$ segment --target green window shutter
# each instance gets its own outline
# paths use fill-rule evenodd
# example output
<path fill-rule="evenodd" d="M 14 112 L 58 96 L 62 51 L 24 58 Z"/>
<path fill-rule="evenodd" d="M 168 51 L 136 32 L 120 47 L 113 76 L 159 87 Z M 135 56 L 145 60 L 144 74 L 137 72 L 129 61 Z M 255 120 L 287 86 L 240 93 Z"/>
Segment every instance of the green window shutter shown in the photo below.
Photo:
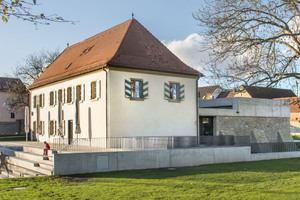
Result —
<path fill-rule="evenodd" d="M 146 81 L 145 83 L 144 81 L 142 88 L 143 88 L 142 91 L 142 97 L 144 98 L 148 98 L 149 94 L 148 89 L 148 81 Z"/>
<path fill-rule="evenodd" d="M 131 81 L 130 80 L 126 80 L 125 78 L 125 98 L 131 98 L 131 94 L 132 90 L 131 85 Z"/>
<path fill-rule="evenodd" d="M 169 83 L 166 83 L 165 81 L 164 86 L 164 98 L 165 100 L 169 100 L 170 98 L 170 87 Z"/>
<path fill-rule="evenodd" d="M 179 94 L 180 100 L 184 100 L 185 96 L 184 84 L 180 85 L 180 90 Z"/>

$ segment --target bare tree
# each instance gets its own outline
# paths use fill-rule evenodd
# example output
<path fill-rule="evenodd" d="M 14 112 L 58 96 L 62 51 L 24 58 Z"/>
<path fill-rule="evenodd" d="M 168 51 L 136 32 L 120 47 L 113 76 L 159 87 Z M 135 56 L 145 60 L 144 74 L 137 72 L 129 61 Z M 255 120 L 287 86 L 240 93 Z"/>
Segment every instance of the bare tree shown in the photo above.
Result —
<path fill-rule="evenodd" d="M 4 87 L 5 91 L 10 93 L 9 99 L 8 97 L 6 105 L 11 109 L 17 109 L 28 105 L 28 91 L 26 88 L 32 83 L 39 78 L 39 77 L 43 72 L 58 56 L 60 54 L 58 50 L 53 51 L 42 51 L 29 54 L 24 60 L 24 64 L 19 64 L 14 70 L 14 74 L 18 79 L 13 79 L 9 78 Z"/>
<path fill-rule="evenodd" d="M 206 36 L 206 40 L 203 46 L 204 50 L 208 50 L 211 54 L 211 59 L 206 68 L 214 78 L 224 79 L 226 84 L 235 83 L 249 85 L 259 85 L 272 87 L 283 81 L 300 79 L 300 73 L 298 68 L 300 53 L 300 1 L 296 0 L 209 0 L 206 5 L 193 14 L 194 18 L 198 20 L 200 25 L 205 29 L 202 33 Z"/>
<path fill-rule="evenodd" d="M 6 106 L 13 110 L 18 110 L 18 109 L 28 105 L 28 92 L 25 86 L 20 79 L 12 78 L 7 78 L 7 80 L 4 86 L 4 89 L 5 91 L 10 93 L 9 97 L 6 100 Z"/>
<path fill-rule="evenodd" d="M 75 23 L 72 21 L 66 20 L 62 18 L 62 17 L 55 14 L 50 15 L 46 15 L 43 13 L 37 14 L 33 13 L 31 8 L 38 6 L 37 1 L 35 0 L 5 0 L 0 0 L 0 16 L 3 22 L 8 22 L 10 18 L 11 17 L 15 17 L 15 18 L 31 22 L 35 24 L 43 24 L 47 25 L 51 22 L 68 22 Z"/>
<path fill-rule="evenodd" d="M 16 65 L 18 66 L 14 69 L 14 75 L 22 80 L 22 81 L 26 87 L 26 88 L 36 80 L 39 78 L 39 77 L 50 64 L 58 57 L 60 53 L 59 50 L 51 51 L 44 51 L 43 49 L 43 51 L 32 53 L 27 56 L 24 60 L 23 64 Z"/>

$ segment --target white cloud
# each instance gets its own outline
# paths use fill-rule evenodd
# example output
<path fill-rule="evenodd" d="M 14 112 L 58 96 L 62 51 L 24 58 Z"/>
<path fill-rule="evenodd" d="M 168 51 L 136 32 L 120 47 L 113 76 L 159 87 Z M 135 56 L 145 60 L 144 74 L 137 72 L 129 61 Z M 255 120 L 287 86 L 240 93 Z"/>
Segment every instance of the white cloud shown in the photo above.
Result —
<path fill-rule="evenodd" d="M 200 45 L 204 38 L 198 34 L 194 33 L 189 35 L 186 39 L 182 40 L 175 40 L 167 42 L 166 41 L 162 41 L 163 44 L 170 50 L 180 59 L 185 63 L 191 67 L 199 71 L 202 71 L 205 66 L 205 62 L 207 61 L 209 55 L 208 52 L 201 52 Z"/>

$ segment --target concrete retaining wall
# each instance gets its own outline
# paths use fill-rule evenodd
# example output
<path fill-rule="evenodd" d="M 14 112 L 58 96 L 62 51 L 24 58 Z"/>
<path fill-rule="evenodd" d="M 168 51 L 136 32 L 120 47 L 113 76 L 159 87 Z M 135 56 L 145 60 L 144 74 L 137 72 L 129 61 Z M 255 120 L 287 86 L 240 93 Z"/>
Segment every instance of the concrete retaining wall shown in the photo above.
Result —
<path fill-rule="evenodd" d="M 194 166 L 206 164 L 237 162 L 252 161 L 300 157 L 300 152 L 289 152 L 267 153 L 251 154 L 251 150 L 250 147 L 219 147 L 217 148 L 199 148 L 179 149 L 163 150 L 141 151 L 108 152 L 82 153 L 54 154 L 54 175 L 64 175 L 86 173 L 101 172 L 125 170 L 142 169 L 156 168 L 179 167 Z"/>

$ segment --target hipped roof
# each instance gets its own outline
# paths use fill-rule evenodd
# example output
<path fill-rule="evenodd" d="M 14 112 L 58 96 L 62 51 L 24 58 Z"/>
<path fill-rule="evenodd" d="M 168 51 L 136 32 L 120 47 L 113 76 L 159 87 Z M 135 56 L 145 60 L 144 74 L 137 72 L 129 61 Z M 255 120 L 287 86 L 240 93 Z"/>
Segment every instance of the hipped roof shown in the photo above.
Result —
<path fill-rule="evenodd" d="M 65 49 L 61 54 L 43 73 L 29 88 L 30 89 L 79 74 L 95 69 L 102 66 L 116 66 L 126 68 L 157 71 L 190 75 L 201 76 L 203 75 L 194 69 L 186 65 L 169 50 L 166 47 L 135 19 L 131 19 L 112 28 L 71 46 Z"/>

